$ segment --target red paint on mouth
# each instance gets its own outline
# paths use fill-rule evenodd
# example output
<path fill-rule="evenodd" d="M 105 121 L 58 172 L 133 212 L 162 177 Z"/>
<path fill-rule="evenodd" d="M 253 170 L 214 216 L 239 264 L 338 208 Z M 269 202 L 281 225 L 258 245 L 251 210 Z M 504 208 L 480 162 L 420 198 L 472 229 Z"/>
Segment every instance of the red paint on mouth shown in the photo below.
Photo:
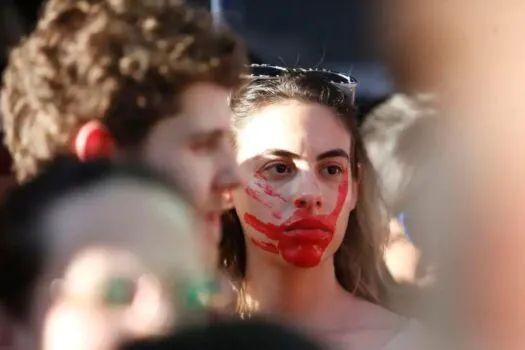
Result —
<path fill-rule="evenodd" d="M 285 229 L 286 231 L 297 230 L 318 230 L 322 231 L 331 232 L 335 229 L 335 222 L 331 222 L 324 217 L 311 217 L 306 216 L 305 218 L 294 221 L 288 224 Z"/>
<path fill-rule="evenodd" d="M 339 185 L 338 192 L 338 197 L 335 208 L 330 214 L 313 216 L 303 210 L 299 210 L 289 219 L 280 225 L 276 225 L 263 222 L 250 213 L 244 213 L 244 219 L 247 224 L 263 234 L 270 240 L 277 243 L 271 243 L 253 239 L 252 242 L 262 249 L 274 254 L 278 254 L 282 256 L 284 260 L 296 266 L 305 268 L 317 266 L 320 262 L 324 252 L 332 240 L 336 225 L 337 219 L 344 205 L 348 191 L 348 176 L 344 176 L 344 181 Z"/>

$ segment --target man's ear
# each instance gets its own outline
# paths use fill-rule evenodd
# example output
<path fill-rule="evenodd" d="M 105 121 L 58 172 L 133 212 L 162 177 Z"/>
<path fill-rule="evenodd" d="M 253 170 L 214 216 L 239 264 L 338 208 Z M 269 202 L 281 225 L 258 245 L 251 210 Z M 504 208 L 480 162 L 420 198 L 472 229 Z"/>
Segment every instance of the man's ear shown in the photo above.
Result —
<path fill-rule="evenodd" d="M 110 157 L 114 155 L 115 151 L 115 144 L 112 136 L 108 129 L 98 120 L 93 120 L 82 125 L 72 140 L 72 146 L 74 154 L 82 161 L 84 161 L 100 157 Z"/>

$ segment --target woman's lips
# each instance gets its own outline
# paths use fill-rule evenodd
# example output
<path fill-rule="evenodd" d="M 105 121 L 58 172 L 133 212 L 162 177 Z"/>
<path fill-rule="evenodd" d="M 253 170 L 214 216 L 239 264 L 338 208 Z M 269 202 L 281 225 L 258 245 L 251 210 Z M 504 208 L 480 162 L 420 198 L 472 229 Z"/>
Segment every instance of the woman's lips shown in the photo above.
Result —
<path fill-rule="evenodd" d="M 325 231 L 317 229 L 298 229 L 284 232 L 281 241 L 284 240 L 289 241 L 287 242 L 293 241 L 297 244 L 318 244 L 322 242 L 331 238 L 331 234 Z"/>
<path fill-rule="evenodd" d="M 330 239 L 334 230 L 328 222 L 318 218 L 312 217 L 310 218 L 306 218 L 295 221 L 285 226 L 281 240 L 285 240 L 289 243 L 293 242 L 300 245 L 307 244 L 319 244 Z"/>
<path fill-rule="evenodd" d="M 297 231 L 323 231 L 326 235 L 326 233 L 331 234 L 334 230 L 331 224 L 330 224 L 325 220 L 321 218 L 311 217 L 297 220 L 289 224 L 285 225 L 284 232 Z"/>
<path fill-rule="evenodd" d="M 277 245 L 278 251 L 284 260 L 298 267 L 307 268 L 318 265 L 322 258 L 323 252 L 330 243 L 334 232 L 333 228 L 327 221 L 317 217 L 310 217 L 297 220 L 285 226 Z"/>

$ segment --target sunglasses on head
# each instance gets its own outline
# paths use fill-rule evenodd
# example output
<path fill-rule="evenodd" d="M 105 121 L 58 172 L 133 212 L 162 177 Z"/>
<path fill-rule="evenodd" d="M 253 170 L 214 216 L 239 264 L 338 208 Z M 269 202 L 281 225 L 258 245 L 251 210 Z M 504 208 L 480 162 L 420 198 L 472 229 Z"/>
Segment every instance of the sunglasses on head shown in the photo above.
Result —
<path fill-rule="evenodd" d="M 352 103 L 354 103 L 357 84 L 357 81 L 354 77 L 337 72 L 325 69 L 305 68 L 289 68 L 264 64 L 252 64 L 248 66 L 250 73 L 244 76 L 249 79 L 268 79 L 277 78 L 287 73 L 300 73 L 309 76 L 321 78 L 333 84 L 347 92 L 351 99 Z"/>

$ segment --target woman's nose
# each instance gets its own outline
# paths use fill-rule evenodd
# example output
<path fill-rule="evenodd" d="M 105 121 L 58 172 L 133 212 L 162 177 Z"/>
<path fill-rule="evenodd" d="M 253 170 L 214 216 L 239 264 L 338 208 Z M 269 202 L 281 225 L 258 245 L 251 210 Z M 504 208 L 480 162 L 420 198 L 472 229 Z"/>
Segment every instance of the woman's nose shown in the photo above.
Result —
<path fill-rule="evenodd" d="M 297 196 L 294 200 L 294 205 L 299 209 L 320 209 L 322 206 L 322 200 L 320 195 L 314 194 L 303 194 L 299 196 Z"/>

